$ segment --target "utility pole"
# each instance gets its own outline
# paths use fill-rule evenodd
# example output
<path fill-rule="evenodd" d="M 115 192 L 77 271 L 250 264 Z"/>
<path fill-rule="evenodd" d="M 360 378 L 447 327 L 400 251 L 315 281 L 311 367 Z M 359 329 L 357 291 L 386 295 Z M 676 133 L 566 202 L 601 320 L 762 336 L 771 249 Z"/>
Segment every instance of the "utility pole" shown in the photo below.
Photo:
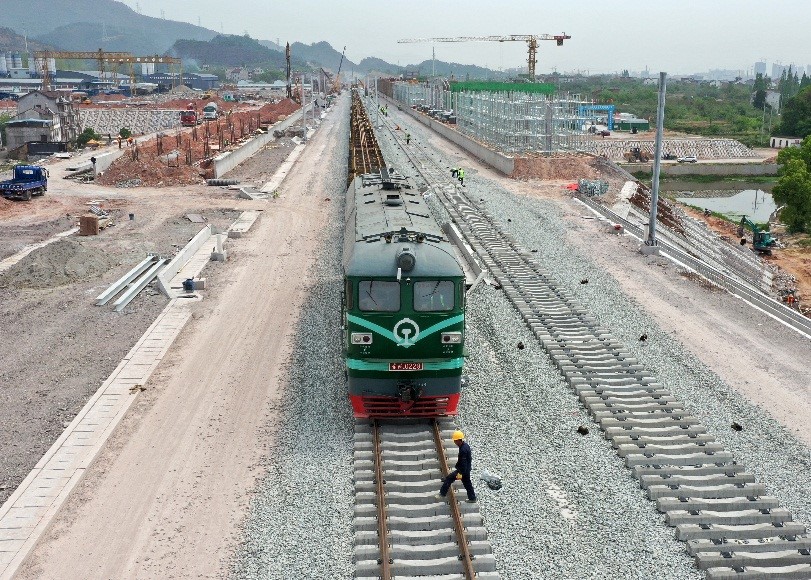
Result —
<path fill-rule="evenodd" d="M 380 128 L 380 116 L 379 118 L 380 109 L 378 92 L 377 83 L 377 75 L 374 78 L 374 87 L 376 107 L 376 122 L 375 124 L 377 128 Z"/>
<path fill-rule="evenodd" d="M 306 110 L 306 100 L 304 88 L 304 73 L 302 72 L 300 79 L 301 85 L 300 83 L 301 92 L 300 92 L 302 104 L 302 113 L 301 120 L 303 128 L 303 141 L 306 145 L 307 139 Z"/>
<path fill-rule="evenodd" d="M 644 243 L 647 250 L 643 250 L 643 253 L 658 253 L 658 243 L 656 239 L 656 226 L 658 203 L 659 184 L 662 152 L 663 125 L 665 105 L 666 85 L 666 73 L 660 71 L 657 118 L 657 128 L 655 144 L 655 154 L 653 170 L 651 201 L 648 236 Z"/>

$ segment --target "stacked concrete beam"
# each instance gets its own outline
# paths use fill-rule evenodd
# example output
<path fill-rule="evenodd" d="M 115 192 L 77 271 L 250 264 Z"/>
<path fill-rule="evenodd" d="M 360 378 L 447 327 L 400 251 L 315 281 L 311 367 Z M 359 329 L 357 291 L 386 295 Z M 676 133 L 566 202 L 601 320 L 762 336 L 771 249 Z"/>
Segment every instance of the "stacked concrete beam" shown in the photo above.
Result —
<path fill-rule="evenodd" d="M 110 134 L 116 136 L 122 127 L 126 127 L 136 134 L 144 134 L 173 129 L 180 126 L 179 112 L 175 110 L 135 109 L 87 109 L 80 112 L 82 129 L 90 127 L 102 135 Z"/>
<path fill-rule="evenodd" d="M 735 139 L 682 139 L 664 138 L 662 148 L 663 152 L 672 154 L 680 157 L 695 155 L 700 159 L 730 159 L 739 158 L 744 159 L 757 158 L 758 154 Z M 623 161 L 625 153 L 636 146 L 653 157 L 655 145 L 653 140 L 630 140 L 594 139 L 588 142 L 587 150 L 592 153 L 605 156 L 614 161 Z"/>

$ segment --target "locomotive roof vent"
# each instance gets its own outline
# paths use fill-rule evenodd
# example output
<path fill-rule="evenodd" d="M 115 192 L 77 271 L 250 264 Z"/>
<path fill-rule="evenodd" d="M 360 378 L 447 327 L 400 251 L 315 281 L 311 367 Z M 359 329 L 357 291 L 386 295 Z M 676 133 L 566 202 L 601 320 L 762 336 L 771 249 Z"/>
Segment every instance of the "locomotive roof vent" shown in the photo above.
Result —
<path fill-rule="evenodd" d="M 416 264 L 416 258 L 410 247 L 406 246 L 398 251 L 396 258 L 396 263 L 399 268 L 406 272 L 412 271 Z"/>
<path fill-rule="evenodd" d="M 386 194 L 385 205 L 390 206 L 399 206 L 404 204 L 402 197 L 397 193 L 393 194 Z"/>

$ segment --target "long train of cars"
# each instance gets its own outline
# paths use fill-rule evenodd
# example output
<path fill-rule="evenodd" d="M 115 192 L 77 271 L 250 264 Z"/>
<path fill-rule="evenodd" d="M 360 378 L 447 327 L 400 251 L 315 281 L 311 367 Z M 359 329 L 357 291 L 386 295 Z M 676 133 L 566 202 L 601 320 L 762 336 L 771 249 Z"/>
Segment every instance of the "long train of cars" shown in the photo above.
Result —
<path fill-rule="evenodd" d="M 465 317 L 465 285 L 464 272 L 448 240 L 431 215 L 422 196 L 413 186 L 411 180 L 394 170 L 383 167 L 379 174 L 358 175 L 349 185 L 347 193 L 343 264 L 344 280 L 343 316 L 345 358 L 349 395 L 355 416 L 360 418 L 449 416 L 457 414 L 462 381 Z"/>

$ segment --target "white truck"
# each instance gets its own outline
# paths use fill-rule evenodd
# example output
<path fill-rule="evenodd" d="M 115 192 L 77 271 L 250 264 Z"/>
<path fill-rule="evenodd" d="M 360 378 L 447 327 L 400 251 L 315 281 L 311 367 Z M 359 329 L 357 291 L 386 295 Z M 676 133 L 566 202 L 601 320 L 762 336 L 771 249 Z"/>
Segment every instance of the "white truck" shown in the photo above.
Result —
<path fill-rule="evenodd" d="M 218 116 L 218 105 L 212 101 L 205 105 L 203 109 L 203 120 L 216 120 Z"/>

